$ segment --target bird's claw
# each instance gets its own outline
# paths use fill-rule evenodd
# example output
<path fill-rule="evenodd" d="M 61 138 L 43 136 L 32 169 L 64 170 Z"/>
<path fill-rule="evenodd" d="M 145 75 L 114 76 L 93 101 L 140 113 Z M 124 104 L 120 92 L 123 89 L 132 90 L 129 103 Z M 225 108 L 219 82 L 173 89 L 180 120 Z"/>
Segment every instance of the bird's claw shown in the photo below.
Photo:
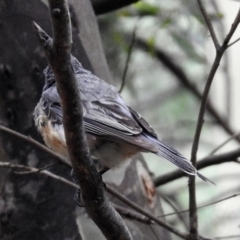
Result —
<path fill-rule="evenodd" d="M 74 196 L 74 199 L 77 203 L 79 207 L 84 207 L 84 203 L 83 205 L 82 201 L 83 203 L 81 193 L 81 189 L 79 188 L 77 192 Z"/>

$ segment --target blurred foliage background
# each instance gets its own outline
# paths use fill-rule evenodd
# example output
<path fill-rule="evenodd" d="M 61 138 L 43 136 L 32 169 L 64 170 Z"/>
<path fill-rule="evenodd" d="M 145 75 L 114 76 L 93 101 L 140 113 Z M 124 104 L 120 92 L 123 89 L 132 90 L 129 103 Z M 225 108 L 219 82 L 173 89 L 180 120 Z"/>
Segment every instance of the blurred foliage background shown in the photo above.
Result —
<path fill-rule="evenodd" d="M 207 77 L 215 55 L 214 47 L 196 1 L 188 0 L 170 1 L 144 0 L 115 12 L 98 17 L 99 25 L 106 55 L 116 88 L 120 89 L 123 79 L 124 72 L 127 64 L 126 82 L 123 89 L 122 94 L 126 101 L 151 123 L 161 139 L 175 148 L 189 158 L 200 105 L 200 99 L 194 90 L 202 93 Z M 237 66 L 231 63 L 236 61 L 232 53 L 239 52 L 239 42 L 226 52 L 214 81 L 210 97 L 211 102 L 223 119 L 237 131 L 240 127 L 236 124 L 238 117 L 237 104 L 239 100 L 235 92 L 238 87 L 238 77 L 234 73 Z M 239 234 L 240 222 L 240 199 L 234 198 L 222 203 L 199 209 L 199 222 L 200 232 L 210 236 L 217 236 Z M 203 173 L 216 183 L 216 187 L 209 185 L 197 180 L 197 197 L 199 206 L 239 192 L 240 168 L 239 164 L 229 162 L 219 165 L 215 165 L 202 170 Z M 223 0 L 219 1 L 211 0 L 204 2 L 218 35 L 219 41 L 222 42 L 229 29 L 239 7 L 239 2 Z M 228 138 L 230 137 L 207 111 L 199 146 L 198 159 L 209 155 L 212 150 Z M 158 191 L 170 200 L 174 207 L 178 209 L 188 209 L 188 197 L 187 178 L 182 178 L 159 187 Z M 151 170 L 156 177 L 175 170 L 174 166 L 151 154 L 144 154 Z M 182 215 L 184 219 L 180 222 L 177 215 L 166 217 L 168 221 L 179 228 L 185 230 L 187 221 L 187 213 Z M 216 153 L 226 152 L 239 146 L 233 141 Z M 166 214 L 175 210 L 165 200 L 163 205 Z M 237 38 L 239 32 L 234 35 L 233 40 Z M 131 51 L 129 62 L 126 62 Z M 172 239 L 178 239 L 175 235 Z"/>

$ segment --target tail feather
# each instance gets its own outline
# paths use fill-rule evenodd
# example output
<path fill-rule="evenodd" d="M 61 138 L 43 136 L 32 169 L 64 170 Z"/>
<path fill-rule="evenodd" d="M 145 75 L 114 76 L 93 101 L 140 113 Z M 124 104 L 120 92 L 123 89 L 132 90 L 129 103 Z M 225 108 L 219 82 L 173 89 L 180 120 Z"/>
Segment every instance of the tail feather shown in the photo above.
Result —
<path fill-rule="evenodd" d="M 207 178 L 203 175 L 198 172 L 197 171 L 197 176 L 204 181 L 209 183 L 213 185 L 217 185 L 216 184 Z"/>
<path fill-rule="evenodd" d="M 192 163 L 188 160 L 176 150 L 170 147 L 158 140 L 159 141 L 156 141 L 158 145 L 158 150 L 160 150 L 156 153 L 157 155 L 162 157 L 169 161 L 175 165 L 183 171 L 190 175 L 194 175 L 199 177 L 200 178 L 204 181 L 212 184 L 215 185 L 213 182 L 198 172 L 196 168 L 192 165 Z"/>

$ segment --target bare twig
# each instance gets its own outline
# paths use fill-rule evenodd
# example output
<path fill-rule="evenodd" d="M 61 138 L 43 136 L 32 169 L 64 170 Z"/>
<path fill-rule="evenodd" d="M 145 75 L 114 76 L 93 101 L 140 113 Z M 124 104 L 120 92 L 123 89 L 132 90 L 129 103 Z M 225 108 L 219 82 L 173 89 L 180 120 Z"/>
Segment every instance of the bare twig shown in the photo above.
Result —
<path fill-rule="evenodd" d="M 112 195 L 116 197 L 123 202 L 133 209 L 147 217 L 151 220 L 155 222 L 159 225 L 173 233 L 178 236 L 182 238 L 182 239 L 186 239 L 187 235 L 187 233 L 182 232 L 168 224 L 160 220 L 159 219 L 148 212 L 144 210 L 144 209 L 128 199 L 124 196 L 120 194 L 111 187 L 109 186 L 107 186 L 107 188 L 108 192 L 112 194 Z"/>
<path fill-rule="evenodd" d="M 211 156 L 224 146 L 229 142 L 237 137 L 239 137 L 240 135 L 240 133 L 238 133 L 230 137 L 214 149 L 209 153 L 209 156 Z"/>
<path fill-rule="evenodd" d="M 237 15 L 232 26 L 221 47 L 218 46 L 218 41 L 217 43 L 214 35 L 212 35 L 216 50 L 216 56 L 209 74 L 207 80 L 204 90 L 197 122 L 196 129 L 193 142 L 191 156 L 191 161 L 194 167 L 196 164 L 196 159 L 198 148 L 200 136 L 204 119 L 204 116 L 207 103 L 208 96 L 213 79 L 220 63 L 222 57 L 232 36 L 236 29 L 239 23 L 240 17 L 240 9 Z M 195 181 L 195 177 L 190 175 L 189 180 L 189 210 L 190 230 L 189 239 L 197 239 L 198 235 L 197 207 L 196 200 Z M 203 12 L 204 17 L 207 22 L 211 34 L 215 33 L 214 32 L 211 24 L 209 25 L 208 17 L 206 12 L 207 11 Z M 198 0 L 201 9 L 201 0 Z"/>
<path fill-rule="evenodd" d="M 216 237 L 212 240 L 228 239 L 239 239 L 240 237 L 240 235 L 231 235 L 229 236 Z"/>
<path fill-rule="evenodd" d="M 107 185 L 106 186 L 106 190 L 111 194 L 117 198 L 130 207 L 137 211 L 137 213 L 135 213 L 131 210 L 126 209 L 121 207 L 117 205 L 115 205 L 117 211 L 124 215 L 124 216 L 132 218 L 145 223 L 149 223 L 154 222 L 163 227 L 167 229 L 171 232 L 184 239 L 186 239 L 187 233 L 184 233 L 178 230 L 164 222 L 160 220 L 156 217 L 144 210 L 139 206 L 121 194 L 116 191 L 111 187 Z M 64 178 L 54 174 L 46 170 L 40 171 L 36 168 L 22 165 L 14 164 L 7 162 L 0 162 L 0 167 L 7 168 L 14 168 L 28 170 L 29 172 L 42 174 L 50 177 L 54 179 L 62 182 L 70 186 L 78 189 L 79 187 L 78 185 Z M 143 216 L 139 215 L 142 214 Z"/>
<path fill-rule="evenodd" d="M 179 220 L 182 222 L 188 232 L 188 226 L 184 218 L 181 214 L 181 211 L 178 211 L 175 205 L 166 197 L 162 195 L 161 194 L 161 198 L 172 207 L 175 212 L 173 213 L 176 213 L 171 215 L 178 215 Z M 159 218 L 163 217 L 164 215 L 160 215 L 162 216 L 158 216 Z M 165 216 L 169 216 L 169 214 L 164 214 L 166 215 Z"/>
<path fill-rule="evenodd" d="M 64 183 L 68 185 L 77 189 L 80 187 L 76 184 L 68 180 L 63 177 L 61 177 L 46 170 L 42 170 L 42 172 L 40 169 L 33 167 L 23 165 L 15 164 L 7 162 L 0 162 L 0 167 L 3 168 L 7 168 L 20 169 L 25 170 L 29 172 L 42 174 L 50 177 L 54 179 Z"/>
<path fill-rule="evenodd" d="M 198 170 L 206 167 L 223 163 L 232 161 L 235 162 L 236 162 L 238 157 L 240 157 L 240 149 L 238 149 L 233 151 L 232 151 L 222 154 L 217 155 L 209 156 L 199 161 L 198 161 L 196 166 Z M 165 184 L 182 177 L 187 176 L 185 173 L 180 170 L 176 170 L 172 172 L 158 177 L 154 179 L 155 186 L 159 186 L 163 184 Z"/>
<path fill-rule="evenodd" d="M 22 175 L 30 174 L 38 172 L 40 172 L 49 168 L 52 166 L 53 166 L 59 163 L 58 161 L 53 163 L 52 163 L 45 166 L 41 168 L 35 169 L 37 170 L 33 169 L 28 171 L 19 171 L 13 173 L 17 174 Z"/>
<path fill-rule="evenodd" d="M 229 44 L 228 44 L 227 48 L 231 47 L 233 45 L 239 41 L 240 39 L 239 37 L 237 40 L 236 38 L 236 40 Z"/>
<path fill-rule="evenodd" d="M 3 131 L 12 135 L 29 143 L 41 150 L 47 153 L 55 158 L 56 158 L 60 161 L 70 166 L 70 162 L 68 161 L 64 158 L 54 152 L 53 151 L 42 144 L 35 140 L 30 137 L 28 137 L 9 128 L 5 127 L 1 125 L 0 126 L 0 131 Z"/>
<path fill-rule="evenodd" d="M 127 55 L 126 63 L 125 64 L 124 71 L 123 73 L 121 86 L 119 90 L 119 93 L 121 93 L 125 85 L 126 80 L 126 76 L 128 71 L 129 64 L 131 56 L 135 41 L 136 34 L 137 28 L 137 23 L 139 22 L 137 22 L 133 30 L 132 36 L 130 44 Z"/>
<path fill-rule="evenodd" d="M 164 51 L 158 47 L 154 46 L 154 48 L 150 50 L 154 51 L 153 57 L 154 55 L 176 78 L 184 87 L 188 90 L 200 101 L 202 100 L 203 96 L 199 89 L 195 86 L 185 73 L 183 69 L 178 65 L 176 63 L 173 58 L 172 58 Z M 236 134 L 232 128 L 226 121 L 218 112 L 213 105 L 212 105 L 210 100 L 208 100 L 206 104 L 206 108 L 208 112 L 216 121 L 228 134 L 232 135 Z M 149 46 L 146 40 L 136 37 L 135 44 L 135 46 L 143 50 L 148 52 L 149 50 Z M 240 144 L 240 138 L 236 138 L 236 142 L 237 140 Z"/>
<path fill-rule="evenodd" d="M 153 224 L 154 222 L 148 218 L 143 215 L 138 213 L 139 212 L 133 211 L 131 210 L 125 207 L 124 207 L 114 204 L 115 209 L 123 216 L 127 217 L 127 218 L 131 219 L 147 224 Z"/>
<path fill-rule="evenodd" d="M 240 196 L 240 193 L 237 193 L 219 200 L 209 203 L 207 203 L 197 207 L 197 209 L 205 208 L 206 207 L 217 204 L 230 199 L 236 197 Z M 171 213 L 165 214 L 158 216 L 159 218 L 164 217 L 170 216 L 182 213 L 185 213 L 189 211 L 187 208 L 186 210 L 176 211 Z"/>
<path fill-rule="evenodd" d="M 225 89 L 226 95 L 226 99 L 225 104 L 226 102 L 226 107 L 225 118 L 228 124 L 230 123 L 231 116 L 232 102 L 232 83 L 230 74 L 229 69 L 230 66 L 229 61 L 229 55 L 227 51 L 226 50 L 224 57 L 224 62 L 223 67 L 222 67 L 224 71 L 226 88 Z M 223 21 L 217 21 L 217 23 L 219 27 L 218 32 L 220 35 L 222 39 L 224 39 L 226 35 L 226 30 Z M 217 0 L 211 0 L 210 4 L 211 3 L 216 13 L 220 13 L 221 11 L 220 7 L 219 9 L 219 4 L 216 3 Z"/>
<path fill-rule="evenodd" d="M 203 16 L 208 28 L 212 38 L 213 42 L 215 46 L 216 50 L 218 50 L 220 46 L 215 32 L 211 22 L 211 20 L 201 0 L 197 0 L 198 4 Z"/>
<path fill-rule="evenodd" d="M 236 149 L 238 150 L 230 151 L 230 152 L 218 155 L 212 156 L 207 157 L 201 160 L 197 163 L 197 169 L 201 169 L 210 166 L 227 162 L 232 161 L 236 161 L 236 158 L 240 157 L 240 149 Z M 0 130 L 8 133 L 18 138 L 31 144 L 41 150 L 47 153 L 53 157 L 69 166 L 71 166 L 70 162 L 65 160 L 65 159 L 60 156 L 32 138 L 24 135 L 6 127 L 0 125 Z M 160 186 L 160 185 L 168 183 L 182 177 L 187 176 L 186 174 L 179 170 L 175 171 L 156 178 L 154 179 L 155 186 Z"/>
<path fill-rule="evenodd" d="M 100 176 L 90 156 L 90 153 L 86 142 L 83 123 L 83 113 L 80 94 L 78 90 L 77 81 L 71 62 L 71 47 L 72 43 L 71 24 L 67 0 L 49 0 L 49 5 L 53 28 L 53 42 L 47 35 L 36 23 L 34 26 L 35 30 L 46 53 L 50 65 L 53 71 L 56 80 L 58 92 L 61 99 L 61 104 L 63 112 L 63 122 L 66 141 L 72 165 L 81 188 L 83 202 L 86 210 L 89 215 L 99 228 L 107 239 L 121 239 L 128 240 L 132 239 L 131 235 L 126 225 L 119 214 L 115 210 L 109 201 L 104 190 L 104 185 Z"/>
<path fill-rule="evenodd" d="M 79 187 L 78 185 L 68 180 L 63 177 L 59 176 L 55 174 L 45 170 L 42 168 L 37 168 L 23 165 L 10 163 L 8 162 L 0 162 L 0 168 L 4 168 L 21 169 L 26 171 L 26 173 L 39 173 L 46 176 L 50 177 L 67 185 L 76 189 L 80 188 Z M 114 204 L 114 208 L 122 215 L 130 219 L 133 219 L 141 222 L 147 224 L 153 223 L 150 219 L 138 213 L 124 207 L 122 207 L 116 204 Z M 14 171 L 15 174 L 19 174 L 19 172 L 16 172 Z"/>

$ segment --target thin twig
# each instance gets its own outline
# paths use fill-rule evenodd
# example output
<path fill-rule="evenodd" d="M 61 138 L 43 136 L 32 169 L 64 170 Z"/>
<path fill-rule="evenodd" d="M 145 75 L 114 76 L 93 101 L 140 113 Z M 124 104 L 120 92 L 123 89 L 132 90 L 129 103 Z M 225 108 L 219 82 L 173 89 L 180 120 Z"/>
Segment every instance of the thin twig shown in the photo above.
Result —
<path fill-rule="evenodd" d="M 232 110 L 231 112 L 232 106 L 232 83 L 230 74 L 229 69 L 229 55 L 227 51 L 226 50 L 224 57 L 224 62 L 223 69 L 225 77 L 226 89 L 225 87 L 226 97 L 226 105 L 225 110 L 226 108 L 225 117 L 226 121 L 229 125 L 231 117 Z M 217 23 L 220 28 L 218 29 L 218 33 L 219 33 L 222 39 L 224 39 L 226 35 L 226 30 L 223 21 L 217 21 Z M 211 0 L 212 5 L 216 13 L 220 13 L 221 11 L 221 9 L 219 9 L 219 4 L 216 3 L 216 0 Z"/>
<path fill-rule="evenodd" d="M 115 209 L 123 216 L 124 216 L 129 219 L 135 220 L 146 224 L 153 224 L 154 222 L 148 218 L 143 215 L 138 213 L 138 212 L 131 210 L 125 207 L 124 207 L 114 204 Z"/>
<path fill-rule="evenodd" d="M 215 49 L 218 50 L 220 46 L 215 32 L 211 22 L 211 20 L 201 0 L 197 0 L 198 3 L 203 16 L 208 28 L 212 38 L 213 42 L 215 46 Z"/>
<path fill-rule="evenodd" d="M 37 168 L 23 165 L 10 163 L 8 162 L 0 162 L 0 168 L 22 169 L 27 171 L 22 173 L 35 173 L 33 174 L 39 173 L 43 175 L 45 175 L 63 183 L 76 189 L 79 189 L 79 186 L 63 177 L 59 176 L 55 174 L 45 170 L 42 168 Z M 153 223 L 153 222 L 141 214 L 138 213 L 124 207 L 122 207 L 116 204 L 114 204 L 115 209 L 121 214 L 130 219 L 132 219 L 148 224 Z M 19 174 L 19 172 L 16 172 L 14 171 L 15 174 Z"/>
<path fill-rule="evenodd" d="M 149 226 L 153 233 L 156 239 L 156 240 L 160 240 L 160 236 L 158 236 L 158 235 L 155 231 L 155 230 L 152 225 L 149 225 Z"/>
<path fill-rule="evenodd" d="M 155 46 L 152 50 L 154 51 L 154 55 L 176 78 L 182 85 L 183 86 L 188 90 L 200 101 L 202 100 L 203 96 L 203 95 L 200 91 L 192 82 L 188 77 L 182 68 L 178 65 L 176 63 L 173 58 L 172 58 L 163 50 L 158 47 Z M 209 99 L 206 106 L 206 108 L 208 112 L 216 121 L 216 123 L 220 125 L 226 132 L 227 133 L 231 135 L 235 134 L 234 130 L 232 128 L 226 121 L 219 113 L 213 105 Z M 142 39 L 143 38 L 136 37 L 136 42 L 135 46 L 141 49 L 142 50 L 149 52 L 149 45 L 146 40 Z M 236 138 L 236 142 L 240 143 L 240 138 Z"/>
<path fill-rule="evenodd" d="M 126 79 L 127 74 L 130 60 L 132 53 L 132 51 L 134 46 L 136 35 L 137 27 L 138 22 L 137 22 L 133 30 L 132 36 L 130 44 L 127 55 L 126 63 L 125 64 L 124 71 L 123 73 L 121 86 L 119 90 L 119 93 L 121 93 L 125 85 Z"/>
<path fill-rule="evenodd" d="M 47 169 L 52 166 L 57 164 L 59 163 L 58 161 L 53 163 L 52 163 L 45 166 L 41 168 L 39 168 L 36 170 L 22 171 L 13 172 L 16 174 L 21 175 L 33 174 L 32 173 L 40 172 Z"/>
<path fill-rule="evenodd" d="M 24 135 L 4 126 L 0 125 L 0 131 L 3 131 L 12 135 L 29 143 L 41 150 L 47 153 L 55 158 L 56 158 L 60 161 L 70 166 L 71 165 L 69 161 L 68 161 L 64 158 L 54 152 L 50 149 L 45 146 L 32 138 Z"/>
<path fill-rule="evenodd" d="M 29 172 L 42 174 L 50 177 L 54 179 L 64 183 L 68 185 L 77 189 L 80 187 L 76 184 L 68 180 L 63 177 L 61 177 L 46 170 L 42 170 L 42 172 L 40 169 L 33 167 L 23 165 L 15 164 L 7 162 L 0 162 L 0 167 L 5 168 L 21 169 L 25 170 Z"/>
<path fill-rule="evenodd" d="M 218 203 L 220 203 L 224 201 L 228 200 L 232 198 L 240 196 L 240 193 L 235 193 L 237 194 L 234 194 L 230 196 L 224 198 L 213 202 L 204 204 L 196 208 L 199 209 L 204 208 L 209 206 L 214 205 Z M 174 215 L 182 213 L 185 213 L 189 211 L 187 208 L 186 210 L 176 211 L 171 213 L 165 214 L 158 216 L 160 218 Z"/>
<path fill-rule="evenodd" d="M 239 41 L 240 39 L 239 37 L 237 40 L 236 38 L 236 40 L 229 44 L 228 44 L 227 48 L 231 47 L 233 45 Z"/>
<path fill-rule="evenodd" d="M 182 238 L 182 239 L 186 239 L 187 235 L 187 233 L 182 232 L 168 224 L 160 220 L 156 217 L 151 214 L 138 205 L 131 201 L 121 194 L 120 194 L 110 186 L 106 186 L 107 191 L 113 195 L 133 209 L 147 217 L 158 224 L 159 225 L 173 233 L 178 236 Z"/>
<path fill-rule="evenodd" d="M 198 169 L 198 170 L 206 167 L 224 163 L 229 162 L 236 162 L 238 157 L 240 157 L 240 148 L 223 154 L 215 155 L 206 157 L 203 159 L 197 162 L 196 168 Z M 182 177 L 187 176 L 185 173 L 180 170 L 176 170 L 174 171 L 169 173 L 162 176 L 156 177 L 154 180 L 155 186 L 160 186 L 160 185 L 168 183 L 174 180 L 178 179 Z"/>
<path fill-rule="evenodd" d="M 235 139 L 235 138 L 240 136 L 240 133 L 238 133 L 230 137 L 218 146 L 212 150 L 209 154 L 209 156 L 211 156 L 224 146 L 232 140 Z"/>
<path fill-rule="evenodd" d="M 126 210 L 123 211 L 123 207 L 117 206 L 118 210 L 122 213 L 125 211 L 125 216 L 127 216 L 132 215 L 129 217 L 134 218 L 142 219 L 141 220 L 142 222 L 147 223 L 151 222 L 152 221 L 163 227 L 167 229 L 171 232 L 184 239 L 186 239 L 187 233 L 184 233 L 178 230 L 164 222 L 160 220 L 156 217 L 146 211 L 141 207 L 136 204 L 121 194 L 116 191 L 111 187 L 107 185 L 106 186 L 106 190 L 114 196 L 130 207 L 137 211 L 138 213 L 134 214 L 133 211 L 124 209 Z M 76 184 L 64 178 L 54 174 L 46 170 L 40 171 L 36 168 L 22 165 L 14 164 L 7 162 L 0 162 L 0 167 L 7 168 L 14 168 L 27 170 L 32 172 L 46 175 L 52 178 L 62 182 L 77 189 L 80 187 Z M 143 217 L 140 217 L 139 213 L 143 215 L 145 216 L 145 221 Z"/>
<path fill-rule="evenodd" d="M 216 237 L 212 240 L 228 239 L 234 239 L 235 238 L 240 239 L 240 235 L 229 235 L 231 236 L 226 236 Z"/>
<path fill-rule="evenodd" d="M 32 145 L 45 152 L 53 157 L 69 166 L 71 166 L 70 162 L 66 160 L 42 144 L 30 137 L 28 137 L 9 128 L 0 125 L 0 131 L 3 131 L 12 135 Z M 197 169 L 201 169 L 210 166 L 227 162 L 232 161 L 236 161 L 236 158 L 240 157 L 240 149 L 236 149 L 238 150 L 231 151 L 223 154 L 212 156 L 207 157 L 201 160 L 197 163 Z M 164 175 L 160 177 L 155 178 L 154 182 L 156 187 L 174 180 L 185 176 L 188 176 L 181 171 L 177 170 L 175 171 Z"/>
<path fill-rule="evenodd" d="M 4 168 L 21 169 L 26 170 L 27 173 L 39 173 L 46 176 L 50 177 L 67 185 L 76 189 L 79 189 L 79 186 L 76 184 L 70 181 L 65 178 L 50 172 L 46 170 L 43 170 L 43 168 L 37 168 L 23 165 L 10 163 L 8 162 L 0 162 L 0 168 Z M 148 224 L 153 223 L 153 222 L 141 214 L 138 213 L 124 207 L 122 207 L 116 204 L 114 204 L 115 209 L 121 214 L 130 219 L 132 219 Z M 16 172 L 14 171 L 15 174 L 17 174 L 20 172 Z"/>
<path fill-rule="evenodd" d="M 221 47 L 220 48 L 216 38 L 214 34 L 214 31 L 210 22 L 207 14 L 202 4 L 201 0 L 197 0 L 203 13 L 203 15 L 207 24 L 215 45 L 216 51 L 216 56 L 211 69 L 204 89 L 203 96 L 197 122 L 196 129 L 193 142 L 191 154 L 191 161 L 194 166 L 196 166 L 196 159 L 198 148 L 201 131 L 204 120 L 204 116 L 207 103 L 208 96 L 213 79 L 220 63 L 222 57 L 232 36 L 236 29 L 239 23 L 240 15 L 240 9 L 237 15 L 232 26 Z M 189 180 L 189 212 L 190 228 L 189 239 L 197 239 L 198 235 L 198 230 L 197 207 L 196 200 L 195 181 L 195 177 L 190 175 Z"/>
<path fill-rule="evenodd" d="M 178 215 L 179 220 L 182 222 L 188 232 L 188 226 L 184 218 L 181 214 L 181 211 L 178 211 L 178 210 L 174 204 L 166 197 L 162 195 L 161 194 L 161 198 L 172 207 L 175 212 L 173 213 L 176 213 L 171 215 Z M 166 216 L 170 216 L 167 214 L 162 215 L 158 216 L 160 218 L 164 216 L 164 215 Z"/>

